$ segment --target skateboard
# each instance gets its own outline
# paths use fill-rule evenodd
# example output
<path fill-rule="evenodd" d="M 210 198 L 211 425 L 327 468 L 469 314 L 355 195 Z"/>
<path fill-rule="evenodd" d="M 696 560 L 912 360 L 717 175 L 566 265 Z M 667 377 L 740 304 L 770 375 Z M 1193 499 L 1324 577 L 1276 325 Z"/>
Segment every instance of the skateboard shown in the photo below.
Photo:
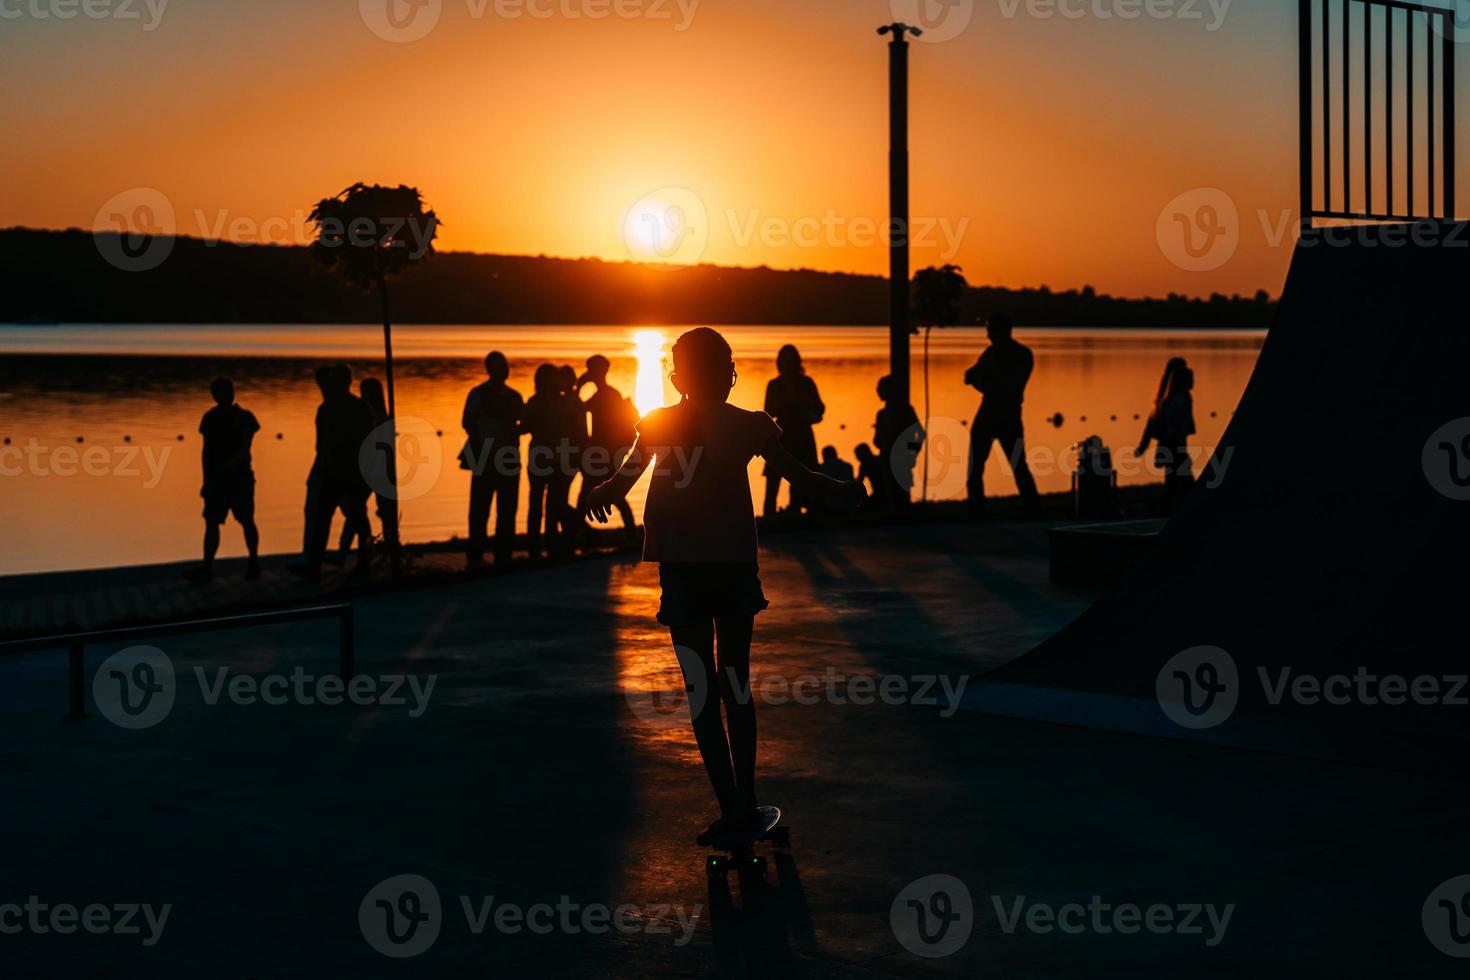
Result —
<path fill-rule="evenodd" d="M 753 853 L 756 843 L 767 841 L 778 849 L 790 848 L 790 827 L 777 827 L 781 817 L 780 808 L 773 806 L 762 806 L 757 808 L 761 816 L 760 825 L 753 831 L 714 838 L 708 843 L 711 849 L 723 853 L 707 855 L 705 863 L 707 875 L 713 879 L 726 875 L 730 870 L 753 871 L 764 879 L 767 869 L 767 857 Z"/>

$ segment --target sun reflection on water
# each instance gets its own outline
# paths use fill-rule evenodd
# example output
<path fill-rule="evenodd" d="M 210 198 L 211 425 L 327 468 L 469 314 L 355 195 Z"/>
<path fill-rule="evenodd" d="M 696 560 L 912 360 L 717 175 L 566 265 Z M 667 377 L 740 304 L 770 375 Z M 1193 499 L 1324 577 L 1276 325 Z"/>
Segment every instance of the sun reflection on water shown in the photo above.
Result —
<path fill-rule="evenodd" d="M 665 404 L 664 381 L 664 351 L 666 339 L 663 333 L 657 330 L 648 329 L 638 331 L 632 336 L 637 367 L 634 402 L 640 414 L 644 414 Z"/>

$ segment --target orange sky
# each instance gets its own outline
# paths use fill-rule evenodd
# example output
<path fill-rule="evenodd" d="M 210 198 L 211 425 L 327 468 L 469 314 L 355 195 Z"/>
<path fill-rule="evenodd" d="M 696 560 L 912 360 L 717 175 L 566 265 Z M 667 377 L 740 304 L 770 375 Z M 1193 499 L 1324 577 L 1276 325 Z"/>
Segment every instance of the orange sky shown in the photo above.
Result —
<path fill-rule="evenodd" d="M 628 210 L 649 195 L 693 214 L 678 260 L 886 273 L 886 252 L 874 232 L 886 213 L 886 46 L 873 32 L 904 0 L 416 0 L 435 26 L 420 40 L 397 44 L 372 32 L 387 0 L 171 0 L 149 31 L 149 6 L 138 0 L 139 20 L 23 16 L 0 21 L 4 183 L 0 225 L 95 227 L 105 201 L 141 186 L 162 191 L 183 234 L 297 240 L 312 202 L 355 181 L 416 184 L 442 218 L 441 248 L 628 259 Z M 912 205 L 918 235 L 913 267 L 955 260 L 975 282 L 1142 293 L 1279 290 L 1290 243 L 1277 234 L 1295 200 L 1295 4 L 1274 0 L 1156 0 L 1170 16 L 1131 20 L 1098 15 L 1130 0 L 1062 0 L 1084 16 L 1062 16 L 1045 0 L 907 0 L 926 4 L 939 37 L 970 18 L 953 39 L 913 44 Z M 1198 188 L 1219 188 L 1237 211 L 1238 248 L 1207 271 L 1185 269 L 1160 242 L 1160 212 L 1172 198 Z M 5 0 L 17 10 L 56 0 Z M 1179 206 L 1192 213 L 1202 199 L 1197 192 Z"/>

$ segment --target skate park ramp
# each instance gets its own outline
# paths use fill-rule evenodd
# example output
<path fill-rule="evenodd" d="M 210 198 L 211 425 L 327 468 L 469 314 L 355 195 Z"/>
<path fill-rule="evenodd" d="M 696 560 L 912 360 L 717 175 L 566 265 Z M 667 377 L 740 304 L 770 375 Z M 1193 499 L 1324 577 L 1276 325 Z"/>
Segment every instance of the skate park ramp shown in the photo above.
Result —
<path fill-rule="evenodd" d="M 1463 296 L 1470 281 L 1470 234 L 1463 222 L 1308 230 L 1297 244 L 1277 313 L 1236 413 L 1186 503 L 1164 528 L 1156 552 L 1073 623 L 1032 651 L 972 685 L 965 707 L 986 713 L 1313 756 L 1406 770 L 1465 772 L 1470 662 L 1466 636 L 1470 506 L 1470 477 L 1470 322 Z"/>

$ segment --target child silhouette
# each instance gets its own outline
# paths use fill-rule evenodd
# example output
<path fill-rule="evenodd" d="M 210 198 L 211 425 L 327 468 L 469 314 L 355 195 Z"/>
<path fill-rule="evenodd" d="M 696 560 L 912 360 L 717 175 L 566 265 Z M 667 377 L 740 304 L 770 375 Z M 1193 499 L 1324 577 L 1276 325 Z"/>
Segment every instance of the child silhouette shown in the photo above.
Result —
<path fill-rule="evenodd" d="M 671 349 L 674 369 L 670 379 L 683 398 L 677 406 L 652 410 L 639 421 L 635 445 L 618 471 L 590 493 L 588 514 L 602 524 L 645 471 L 650 456 L 656 460 L 645 507 L 644 560 L 659 562 L 662 594 L 657 620 L 668 628 L 690 691 L 718 691 L 719 697 L 690 698 L 694 734 L 720 808 L 720 815 L 696 841 L 702 845 L 715 837 L 748 830 L 757 825 L 755 786 L 756 722 L 748 675 L 754 616 L 768 605 L 758 576 L 756 523 L 746 466 L 754 456 L 762 456 L 774 473 L 790 481 L 794 490 L 809 497 L 861 496 L 859 484 L 830 479 L 799 462 L 780 442 L 781 430 L 768 414 L 740 409 L 726 402 L 737 378 L 731 348 L 721 335 L 708 327 L 685 332 Z M 723 702 L 728 719 L 728 737 L 719 710 Z"/>

